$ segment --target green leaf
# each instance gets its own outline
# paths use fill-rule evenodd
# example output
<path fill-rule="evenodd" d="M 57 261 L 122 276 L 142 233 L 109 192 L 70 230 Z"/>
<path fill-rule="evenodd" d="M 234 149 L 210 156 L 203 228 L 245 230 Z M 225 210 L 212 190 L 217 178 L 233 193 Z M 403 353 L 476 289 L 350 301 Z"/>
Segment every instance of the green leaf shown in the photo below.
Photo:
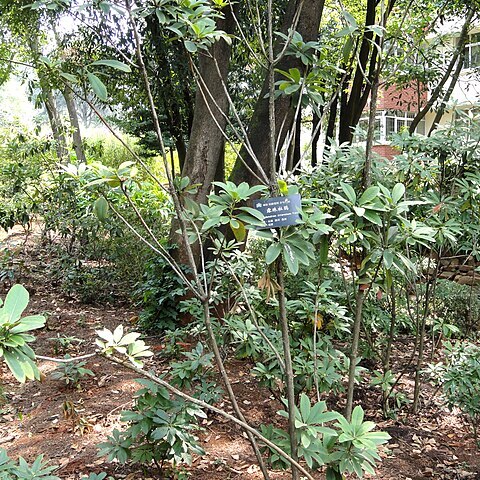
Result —
<path fill-rule="evenodd" d="M 356 194 L 353 188 L 349 185 L 345 183 L 341 182 L 340 186 L 350 202 L 350 203 L 355 204 L 356 200 Z"/>
<path fill-rule="evenodd" d="M 285 244 L 283 248 L 283 254 L 287 267 L 292 274 L 295 275 L 298 273 L 299 268 L 299 264 L 298 259 L 295 254 L 293 249 L 287 244 Z"/>
<path fill-rule="evenodd" d="M 61 72 L 60 75 L 62 77 L 68 81 L 72 83 L 76 83 L 78 82 L 78 78 L 74 75 L 70 74 L 66 72 Z"/>
<path fill-rule="evenodd" d="M 377 186 L 372 186 L 365 190 L 359 199 L 358 202 L 359 205 L 363 205 L 369 203 L 370 203 L 377 198 L 380 191 L 379 187 Z"/>
<path fill-rule="evenodd" d="M 21 285 L 17 284 L 12 286 L 7 295 L 5 299 L 4 304 L 2 308 L 3 312 L 6 313 L 8 323 L 14 323 L 19 320 L 23 312 L 27 306 L 29 301 L 29 292 Z"/>
<path fill-rule="evenodd" d="M 310 401 L 307 395 L 302 393 L 300 400 L 300 410 L 301 416 L 304 422 L 306 422 L 309 417 L 311 409 L 310 405 Z M 308 446 L 307 444 L 306 449 Z"/>
<path fill-rule="evenodd" d="M 385 250 L 383 253 L 383 262 L 387 270 L 390 270 L 392 267 L 394 257 L 393 253 L 389 250 Z"/>
<path fill-rule="evenodd" d="M 343 10 L 342 13 L 345 19 L 349 26 L 356 29 L 358 26 L 356 21 L 352 14 L 346 10 Z"/>
<path fill-rule="evenodd" d="M 239 207 L 239 210 L 246 212 L 257 219 L 261 221 L 265 220 L 264 219 L 264 217 L 263 213 L 258 210 L 255 209 L 250 207 Z"/>
<path fill-rule="evenodd" d="M 103 222 L 107 219 L 108 215 L 109 206 L 107 201 L 104 197 L 100 197 L 95 201 L 94 206 L 94 210 L 95 214 L 99 220 Z"/>
<path fill-rule="evenodd" d="M 392 200 L 394 204 L 397 204 L 400 199 L 402 199 L 405 192 L 405 186 L 401 183 L 397 183 L 394 187 L 392 191 Z"/>
<path fill-rule="evenodd" d="M 266 252 L 265 257 L 266 262 L 268 265 L 274 262 L 278 257 L 282 250 L 282 246 L 279 242 L 274 242 L 268 247 Z"/>
<path fill-rule="evenodd" d="M 363 421 L 364 417 L 364 412 L 361 406 L 359 405 L 357 406 L 356 406 L 352 413 L 352 418 L 351 423 L 354 425 L 361 425 Z"/>
<path fill-rule="evenodd" d="M 100 60 L 92 62 L 90 65 L 98 66 L 97 65 L 103 66 L 107 66 L 127 73 L 131 72 L 131 67 L 128 65 L 124 63 L 117 60 L 111 59 L 103 59 L 105 60 Z"/>
<path fill-rule="evenodd" d="M 354 210 L 357 216 L 362 217 L 364 216 L 366 209 L 362 207 L 353 206 L 353 210 Z"/>
<path fill-rule="evenodd" d="M 87 76 L 87 77 L 92 88 L 96 96 L 103 101 L 107 101 L 107 89 L 103 82 L 102 82 L 98 76 L 88 71 Z"/>
<path fill-rule="evenodd" d="M 376 225 L 380 226 L 384 225 L 382 223 L 381 217 L 377 213 L 370 210 L 365 210 L 363 217 L 365 218 L 372 223 L 376 224 Z"/>
<path fill-rule="evenodd" d="M 213 227 L 216 227 L 220 222 L 221 217 L 214 217 L 216 218 L 211 218 L 206 221 L 203 225 L 202 230 L 204 231 L 208 230 Z"/>
<path fill-rule="evenodd" d="M 198 49 L 196 44 L 195 43 L 191 41 L 185 40 L 184 43 L 186 50 L 191 53 L 196 53 Z"/>
<path fill-rule="evenodd" d="M 8 351 L 4 351 L 3 356 L 8 367 L 14 376 L 19 382 L 24 383 L 26 379 L 26 375 L 24 370 L 16 355 Z"/>

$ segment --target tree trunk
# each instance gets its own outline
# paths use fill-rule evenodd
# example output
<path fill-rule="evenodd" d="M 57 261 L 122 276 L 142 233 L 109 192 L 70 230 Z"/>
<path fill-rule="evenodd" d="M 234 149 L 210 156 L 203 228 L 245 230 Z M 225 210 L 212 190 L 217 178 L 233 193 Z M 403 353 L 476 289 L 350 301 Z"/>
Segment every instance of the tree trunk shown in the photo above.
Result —
<path fill-rule="evenodd" d="M 28 43 L 33 55 L 33 61 L 35 66 L 35 70 L 38 76 L 42 97 L 47 113 L 56 147 L 57 156 L 60 162 L 66 161 L 68 151 L 65 136 L 65 132 L 57 107 L 55 98 L 51 86 L 45 77 L 44 79 L 38 64 L 38 59 L 41 55 L 40 47 L 37 36 L 33 35 L 28 39 Z"/>
<path fill-rule="evenodd" d="M 83 146 L 78 116 L 75 101 L 72 93 L 68 85 L 62 92 L 63 96 L 64 96 L 69 116 L 70 123 L 73 130 L 72 135 L 73 145 L 76 155 L 78 162 L 82 163 L 86 163 L 86 159 Z"/>
<path fill-rule="evenodd" d="M 66 144 L 65 131 L 57 107 L 55 98 L 51 89 L 41 78 L 40 83 L 44 104 L 48 115 L 53 137 L 54 139 L 57 156 L 60 162 L 63 162 L 67 159 L 68 151 Z"/>
<path fill-rule="evenodd" d="M 312 167 L 317 166 L 318 160 L 318 143 L 320 135 L 321 130 L 319 126 L 320 122 L 320 118 L 314 111 L 312 122 L 312 143 L 311 150 L 312 148 L 311 159 L 311 163 Z"/>
<path fill-rule="evenodd" d="M 361 117 L 371 92 L 371 87 L 373 83 L 375 75 L 380 74 L 377 70 L 378 68 L 378 52 L 381 47 L 382 38 L 377 35 L 374 35 L 373 31 L 368 29 L 363 35 L 358 57 L 358 62 L 353 64 L 352 69 L 356 70 L 347 76 L 347 80 L 353 76 L 353 80 L 349 93 L 342 89 L 342 100 L 340 103 L 339 136 L 339 143 L 351 143 L 353 139 L 353 131 Z M 365 18 L 365 25 L 368 27 L 376 24 L 376 14 L 377 0 L 368 0 Z M 382 19 L 383 26 L 386 27 L 388 19 L 394 7 L 396 0 L 389 0 Z"/>
<path fill-rule="evenodd" d="M 456 68 L 448 88 L 437 111 L 432 125 L 428 133 L 429 137 L 437 127 L 443 116 L 444 112 L 448 102 L 459 79 L 462 70 L 464 65 L 465 57 L 465 51 L 462 47 L 459 57 Z"/>
<path fill-rule="evenodd" d="M 272 178 L 271 171 L 270 138 L 265 133 L 266 126 L 269 125 L 269 100 L 267 95 L 269 91 L 268 74 L 265 80 L 248 127 L 248 138 L 253 151 L 268 179 Z M 304 0 L 296 30 L 300 34 L 305 42 L 316 40 L 324 5 L 324 0 Z M 276 129 L 276 145 L 283 145 L 287 132 L 291 129 L 295 114 L 295 109 L 292 105 L 290 96 L 279 96 L 275 101 L 275 125 L 284 127 Z M 235 183 L 245 181 L 251 185 L 259 184 L 259 179 L 251 172 L 260 173 L 252 157 L 244 146 L 240 152 L 240 156 L 248 166 L 248 169 L 239 157 L 236 161 L 229 179 Z M 288 5 L 281 31 L 286 34 L 292 25 L 294 16 L 300 1 L 291 0 Z M 301 61 L 290 56 L 285 56 L 274 68 L 287 71 L 291 68 L 298 68 L 301 72 L 305 68 Z M 275 47 L 276 56 L 280 52 L 283 44 L 277 43 Z"/>
<path fill-rule="evenodd" d="M 225 117 L 229 110 L 229 102 L 226 90 L 227 78 L 229 67 L 231 48 L 223 39 L 214 44 L 207 53 L 199 53 L 199 61 L 195 107 L 191 132 L 184 165 L 181 173 L 183 177 L 188 177 L 191 184 L 198 184 L 197 193 L 191 195 L 191 199 L 201 204 L 205 204 L 216 174 L 220 159 L 223 158 L 224 142 L 224 133 L 227 122 Z M 176 258 L 180 263 L 188 264 L 183 257 L 185 250 L 182 246 L 182 238 L 176 234 L 178 227 L 177 222 L 173 221 L 170 236 L 170 242 L 177 245 Z M 218 28 L 230 33 L 235 31 L 235 21 L 230 10 L 226 9 L 224 19 L 219 20 Z M 194 248 L 194 253 L 198 253 L 198 246 Z"/>
<path fill-rule="evenodd" d="M 358 287 L 358 290 L 356 295 L 355 312 L 355 316 L 352 335 L 352 342 L 350 354 L 350 359 L 347 394 L 347 401 L 345 413 L 345 417 L 350 421 L 353 408 L 353 400 L 355 385 L 355 375 L 358 350 L 363 312 L 363 305 L 365 298 L 365 292 Z"/>

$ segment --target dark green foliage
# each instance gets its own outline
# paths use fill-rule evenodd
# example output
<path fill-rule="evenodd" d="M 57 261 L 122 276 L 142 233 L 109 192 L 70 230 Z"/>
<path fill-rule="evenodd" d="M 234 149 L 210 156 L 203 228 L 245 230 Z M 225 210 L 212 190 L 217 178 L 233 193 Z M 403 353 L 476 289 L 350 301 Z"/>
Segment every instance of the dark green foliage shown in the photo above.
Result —
<path fill-rule="evenodd" d="M 135 295 L 142 307 L 139 317 L 140 327 L 147 331 L 153 331 L 157 332 L 175 329 L 178 324 L 179 306 L 179 302 L 186 292 L 186 289 L 179 278 L 172 270 L 165 261 L 158 257 L 150 260 L 146 265 L 143 279 L 136 285 Z"/>
<path fill-rule="evenodd" d="M 186 403 L 182 400 L 171 397 L 167 390 L 147 380 L 139 379 L 138 382 L 145 387 L 137 391 L 135 395 L 135 403 L 132 411 L 122 411 L 122 421 L 128 424 L 126 429 L 121 432 L 116 428 L 106 442 L 100 444 L 100 455 L 107 455 L 109 461 L 116 459 L 122 463 L 131 462 L 149 465 L 153 462 L 157 466 L 163 466 L 165 462 L 171 462 L 174 468 L 184 463 L 190 464 L 192 460 L 192 454 L 202 455 L 204 453 L 194 433 L 199 430 L 198 423 L 198 418 L 206 418 L 205 413 L 197 407 Z"/>
<path fill-rule="evenodd" d="M 73 388 L 80 386 L 80 380 L 86 376 L 94 376 L 94 373 L 89 369 L 85 368 L 86 362 L 84 361 L 68 361 L 60 364 L 57 368 L 52 374 L 52 378 L 59 380 L 64 381 L 67 386 Z M 64 357 L 65 360 L 70 360 L 71 356 L 67 354 Z"/>
<path fill-rule="evenodd" d="M 480 327 L 480 288 L 473 286 L 463 285 L 447 280 L 438 280 L 436 291 L 436 298 L 433 306 L 433 310 L 443 323 L 453 325 L 459 328 L 460 334 L 464 336 L 477 335 Z"/>

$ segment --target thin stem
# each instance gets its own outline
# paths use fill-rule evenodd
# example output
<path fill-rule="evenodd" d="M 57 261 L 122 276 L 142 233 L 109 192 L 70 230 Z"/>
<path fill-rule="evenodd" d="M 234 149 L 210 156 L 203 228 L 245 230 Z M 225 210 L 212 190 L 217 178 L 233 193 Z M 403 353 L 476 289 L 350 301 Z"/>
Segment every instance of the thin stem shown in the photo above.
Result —
<path fill-rule="evenodd" d="M 290 338 L 286 308 L 285 286 L 284 282 L 282 257 L 280 256 L 276 262 L 276 270 L 279 287 L 279 318 L 282 334 L 282 338 L 285 361 L 285 372 L 287 389 L 288 415 L 288 421 L 291 450 L 291 455 L 294 460 L 298 460 L 297 445 L 297 439 L 295 421 L 295 402 L 294 379 L 294 375 L 291 356 L 290 343 Z M 298 470 L 292 466 L 292 480 L 298 480 Z"/>
<path fill-rule="evenodd" d="M 228 374 L 225 368 L 211 323 L 209 303 L 207 299 L 203 304 L 204 320 L 207 330 L 211 346 L 213 351 L 217 366 L 219 370 L 233 408 L 237 418 L 244 422 L 246 422 L 245 418 L 238 404 L 235 393 L 233 391 Z M 251 432 L 247 430 L 247 435 L 256 456 L 260 468 L 265 479 L 268 480 L 269 476 L 260 451 L 255 438 Z"/>
<path fill-rule="evenodd" d="M 87 359 L 93 357 L 97 355 L 97 353 L 92 353 L 90 354 L 86 354 L 84 355 L 71 358 L 60 358 L 45 356 L 39 355 L 35 355 L 36 359 L 49 361 L 57 363 L 70 363 L 85 359 Z"/>

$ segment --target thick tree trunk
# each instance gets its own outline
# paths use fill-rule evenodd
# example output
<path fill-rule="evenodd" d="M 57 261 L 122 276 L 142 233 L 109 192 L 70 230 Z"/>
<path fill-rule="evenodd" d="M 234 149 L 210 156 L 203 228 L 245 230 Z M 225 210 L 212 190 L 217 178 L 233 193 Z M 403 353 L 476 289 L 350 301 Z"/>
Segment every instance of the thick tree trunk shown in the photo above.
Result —
<path fill-rule="evenodd" d="M 374 35 L 373 31 L 368 29 L 364 33 L 360 47 L 358 61 L 352 65 L 353 72 L 347 76 L 347 82 L 353 76 L 352 84 L 348 94 L 344 88 L 342 91 L 342 100 L 340 104 L 339 132 L 338 139 L 340 144 L 345 143 L 351 143 L 353 139 L 353 132 L 361 117 L 371 92 L 371 87 L 378 68 L 378 52 L 381 42 L 381 38 Z M 368 0 L 365 18 L 366 27 L 376 25 L 376 16 L 377 0 Z M 382 21 L 383 26 L 386 27 L 388 19 L 394 7 L 396 0 L 389 0 Z"/>
<path fill-rule="evenodd" d="M 86 159 L 84 151 L 77 110 L 74 98 L 72 93 L 68 86 L 62 92 L 65 100 L 69 116 L 70 123 L 73 130 L 72 135 L 73 146 L 78 162 L 82 163 L 86 163 Z"/>
<path fill-rule="evenodd" d="M 191 133 L 182 175 L 189 177 L 192 183 L 200 184 L 197 193 L 192 199 L 200 203 L 205 203 L 217 170 L 218 163 L 223 154 L 224 144 L 224 133 L 227 123 L 224 115 L 228 115 L 229 105 L 226 89 L 231 49 L 225 41 L 221 40 L 210 49 L 209 54 L 199 53 L 199 71 L 201 78 L 199 78 L 195 102 L 195 108 Z M 225 13 L 225 19 L 220 22 L 219 28 L 224 30 L 228 33 L 234 33 L 235 23 L 228 9 Z"/>
<path fill-rule="evenodd" d="M 197 89 L 195 100 L 195 108 L 189 142 L 184 165 L 181 173 L 183 177 L 188 177 L 191 184 L 197 184 L 198 188 L 196 194 L 191 195 L 191 199 L 201 204 L 205 203 L 218 169 L 218 164 L 223 157 L 224 145 L 224 133 L 227 122 L 225 117 L 229 110 L 229 102 L 226 90 L 231 48 L 224 40 L 220 40 L 211 47 L 208 53 L 200 53 L 198 70 Z M 180 263 L 185 263 L 183 256 L 182 240 L 176 233 L 178 227 L 177 222 L 173 222 L 169 240 L 177 246 L 176 257 Z M 235 21 L 229 9 L 225 10 L 225 18 L 219 21 L 218 27 L 228 33 L 233 33 L 235 29 Z M 199 246 L 193 249 L 197 253 Z"/>
<path fill-rule="evenodd" d="M 253 151 L 268 179 L 271 179 L 270 144 L 269 136 L 265 132 L 269 124 L 269 100 L 267 95 L 269 90 L 268 75 L 267 75 L 261 92 L 248 127 L 248 138 Z M 304 0 L 296 31 L 301 34 L 305 42 L 316 40 L 325 0 Z M 276 130 L 276 145 L 283 145 L 287 132 L 291 129 L 295 114 L 295 109 L 292 105 L 290 96 L 279 96 L 275 102 L 275 125 L 279 126 Z M 254 160 L 245 147 L 240 150 L 240 156 L 250 168 L 246 167 L 240 158 L 237 159 L 230 177 L 231 182 L 238 183 L 245 181 L 252 185 L 259 183 L 258 178 L 249 169 L 258 174 L 259 172 Z M 292 0 L 289 4 L 281 30 L 286 34 L 292 25 L 295 12 L 301 2 Z M 297 68 L 301 71 L 305 68 L 300 61 L 290 56 L 286 56 L 276 65 L 277 69 L 288 71 L 291 68 Z M 278 44 L 274 47 L 277 55 L 280 51 L 283 44 Z"/>

